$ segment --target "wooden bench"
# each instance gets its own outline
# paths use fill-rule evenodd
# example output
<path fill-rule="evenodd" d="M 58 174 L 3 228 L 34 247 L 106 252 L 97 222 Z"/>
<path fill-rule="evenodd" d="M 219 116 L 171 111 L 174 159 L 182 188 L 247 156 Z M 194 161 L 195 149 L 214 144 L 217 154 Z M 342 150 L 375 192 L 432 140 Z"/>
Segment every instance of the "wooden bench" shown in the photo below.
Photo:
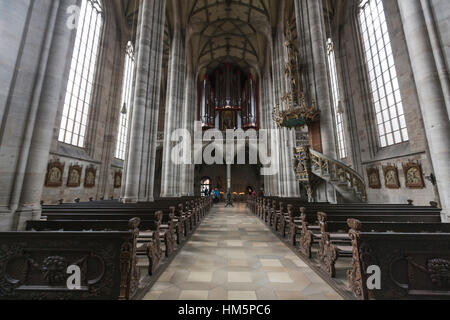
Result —
<path fill-rule="evenodd" d="M 140 272 L 137 266 L 136 251 L 139 228 L 139 219 L 133 219 L 129 224 L 129 231 L 91 232 L 0 232 L 0 300 L 112 300 L 117 299 L 124 300 L 131 299 L 136 293 L 140 279 Z M 66 283 L 69 276 L 67 269 L 70 265 L 75 265 L 81 268 L 81 290 L 69 290 Z"/>
<path fill-rule="evenodd" d="M 402 229 L 396 226 L 375 227 L 351 218 L 348 223 L 353 255 L 352 268 L 348 273 L 348 279 L 351 289 L 356 297 L 363 300 L 422 299 L 450 299 L 450 224 L 408 225 Z M 381 274 L 381 289 L 368 289 L 367 280 L 372 275 L 368 273 L 369 266 L 376 266 L 380 268 Z"/>
<path fill-rule="evenodd" d="M 327 214 L 319 212 L 317 216 L 319 223 L 320 232 L 310 229 L 307 230 L 308 238 L 319 244 L 317 255 L 319 261 L 322 268 L 328 273 L 330 277 L 335 277 L 336 272 L 335 268 L 335 264 L 339 257 L 352 257 L 352 246 L 350 237 L 348 233 L 348 222 L 338 221 L 329 221 Z M 413 232 L 430 231 L 435 232 L 445 230 L 445 225 L 441 223 L 429 223 L 401 221 L 399 217 L 397 222 L 364 222 L 365 231 L 400 232 Z"/>
<path fill-rule="evenodd" d="M 387 207 L 376 209 L 374 205 L 348 207 L 344 209 L 338 205 L 337 208 L 331 205 L 321 206 L 312 206 L 296 208 L 293 206 L 288 206 L 289 225 L 287 237 L 290 244 L 295 245 L 299 235 L 301 235 L 302 212 L 304 210 L 306 222 L 310 225 L 318 225 L 316 218 L 317 216 L 318 208 L 324 209 L 328 216 L 333 216 L 332 221 L 340 221 L 345 223 L 348 218 L 357 218 L 366 222 L 416 222 L 441 223 L 441 209 L 432 207 L 417 207 L 404 205 L 396 208 Z M 296 215 L 298 211 L 300 215 Z"/>
<path fill-rule="evenodd" d="M 163 257 L 163 251 L 161 241 L 164 243 L 165 250 L 164 251 L 166 257 L 168 257 L 174 252 L 174 244 L 170 234 L 170 230 L 164 230 L 160 228 L 161 222 L 161 212 L 156 212 L 154 220 L 142 220 L 138 218 L 140 222 L 140 231 L 138 237 L 138 254 L 147 256 L 149 263 L 148 275 L 153 275 L 157 270 Z M 77 216 L 72 216 L 72 219 L 58 220 L 51 220 L 27 221 L 26 231 L 31 231 L 120 231 L 124 231 L 128 230 L 128 222 L 122 216 L 114 217 L 119 220 L 101 219 L 103 217 L 94 217 L 99 220 L 86 220 Z"/>
<path fill-rule="evenodd" d="M 165 254 L 167 258 L 173 253 L 176 241 L 174 236 L 176 228 L 175 223 L 172 221 L 173 217 L 173 212 L 164 215 L 162 211 L 158 211 L 156 212 L 147 210 L 125 209 L 120 208 L 110 209 L 73 208 L 71 209 L 57 210 L 52 213 L 47 211 L 43 217 L 43 220 L 52 221 L 74 221 L 78 221 L 78 225 L 81 226 L 85 221 L 87 226 L 90 221 L 100 221 L 105 221 L 105 227 L 109 221 L 128 221 L 128 220 L 136 217 L 140 219 L 142 225 L 145 229 L 146 238 L 149 238 L 148 234 L 156 231 L 160 235 L 159 242 L 163 241 L 165 248 Z M 161 259 L 156 259 L 160 250 L 156 250 L 154 255 L 155 257 L 155 261 L 159 261 Z M 31 226 L 37 223 L 32 221 L 28 223 Z M 141 232 L 141 239 L 145 233 Z M 167 217 L 165 222 L 162 217 Z"/>

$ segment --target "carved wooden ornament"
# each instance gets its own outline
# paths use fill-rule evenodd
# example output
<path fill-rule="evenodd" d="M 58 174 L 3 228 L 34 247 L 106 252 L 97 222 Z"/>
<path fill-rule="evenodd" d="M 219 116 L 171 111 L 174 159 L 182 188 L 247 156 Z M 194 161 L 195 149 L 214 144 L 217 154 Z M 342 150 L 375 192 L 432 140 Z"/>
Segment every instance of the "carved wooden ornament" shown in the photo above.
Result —
<path fill-rule="evenodd" d="M 45 185 L 47 187 L 61 187 L 63 183 L 63 179 L 62 181 L 64 170 L 65 164 L 62 163 L 58 160 L 49 163 L 46 176 Z"/>
<path fill-rule="evenodd" d="M 399 177 L 398 170 L 396 166 L 389 165 L 383 167 L 383 171 L 384 175 L 385 183 L 386 188 L 391 189 L 399 189 L 400 187 Z"/>
<path fill-rule="evenodd" d="M 96 173 L 97 169 L 93 167 L 90 167 L 86 169 L 84 186 L 86 187 L 84 188 L 91 188 L 95 187 L 96 183 Z"/>
<path fill-rule="evenodd" d="M 369 183 L 369 187 L 373 189 L 381 189 L 381 182 L 379 172 L 380 171 L 376 168 L 368 168 L 367 171 L 368 179 Z"/>
<path fill-rule="evenodd" d="M 416 189 L 421 189 L 425 188 L 425 185 L 421 166 L 420 164 L 411 162 L 407 162 L 409 163 L 403 164 L 403 169 L 405 176 L 406 183 L 406 187 Z"/>
<path fill-rule="evenodd" d="M 71 165 L 69 169 L 69 172 L 67 182 L 67 186 L 70 187 L 77 188 L 75 187 L 80 187 L 81 183 L 82 171 L 82 167 L 78 165 Z"/>

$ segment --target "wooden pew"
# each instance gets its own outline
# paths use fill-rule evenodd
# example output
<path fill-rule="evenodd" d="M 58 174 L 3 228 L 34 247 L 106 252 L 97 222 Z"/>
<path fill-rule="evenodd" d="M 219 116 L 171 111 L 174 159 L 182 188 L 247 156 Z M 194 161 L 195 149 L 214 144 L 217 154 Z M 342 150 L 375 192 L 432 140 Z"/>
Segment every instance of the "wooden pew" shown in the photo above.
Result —
<path fill-rule="evenodd" d="M 144 210 L 116 208 L 115 209 L 85 208 L 74 208 L 70 209 L 62 209 L 44 213 L 43 219 L 49 221 L 79 221 L 79 226 L 84 222 L 89 223 L 89 221 L 105 221 L 105 226 L 108 221 L 116 221 L 120 220 L 125 221 L 136 217 L 141 220 L 142 225 L 146 227 L 145 232 L 147 240 L 153 237 L 153 232 L 159 235 L 159 244 L 162 240 L 165 246 L 165 254 L 167 258 L 173 253 L 176 241 L 174 237 L 176 225 L 173 221 L 173 209 L 167 217 L 166 224 L 163 224 L 163 217 L 165 216 L 162 211 L 151 212 L 146 209 Z M 155 250 L 154 254 L 154 261 L 158 261 L 159 250 Z M 141 239 L 145 233 L 141 231 Z M 36 222 L 29 222 L 30 226 Z"/>
<path fill-rule="evenodd" d="M 140 222 L 140 230 L 137 241 L 138 243 L 138 249 L 137 253 L 148 258 L 149 265 L 148 274 L 153 275 L 159 268 L 164 252 L 166 257 L 170 256 L 174 250 L 173 243 L 170 243 L 170 238 L 167 230 L 160 230 L 160 212 L 154 214 L 158 217 L 153 221 L 143 221 L 138 218 Z M 26 231 L 90 231 L 124 231 L 128 230 L 128 222 L 125 220 L 52 220 L 48 221 L 42 220 L 37 221 L 27 221 Z M 162 249 L 161 240 L 163 240 L 165 246 L 165 250 Z"/>
<path fill-rule="evenodd" d="M 426 225 L 409 225 L 402 230 L 390 225 L 383 229 L 377 228 L 355 219 L 350 219 L 348 223 L 349 233 L 352 243 L 352 269 L 348 271 L 348 279 L 350 287 L 357 298 L 364 300 L 443 299 L 450 299 L 450 224 L 443 223 L 438 226 Z M 372 275 L 368 273 L 369 266 L 379 266 L 381 273 L 381 290 L 367 288 L 367 280 Z"/>
<path fill-rule="evenodd" d="M 317 253 L 317 257 L 321 263 L 321 267 L 333 278 L 336 272 L 335 268 L 335 264 L 339 257 L 352 257 L 352 246 L 348 232 L 348 222 L 338 221 L 328 221 L 328 216 L 324 213 L 318 213 L 318 217 L 320 229 L 320 233 L 309 230 L 313 237 L 319 244 L 319 249 Z M 446 229 L 445 225 L 441 223 L 403 222 L 400 217 L 397 222 L 364 222 L 364 230 L 368 231 L 389 232 L 421 232 L 425 231 L 432 232 L 438 232 Z"/>
<path fill-rule="evenodd" d="M 350 211 L 345 215 L 340 212 L 328 211 L 325 216 L 322 212 L 317 214 L 315 219 L 311 213 L 307 215 L 307 209 L 303 207 L 299 209 L 300 215 L 300 219 L 292 219 L 289 237 L 289 243 L 295 246 L 299 237 L 299 250 L 307 257 L 311 258 L 311 247 L 314 240 L 314 233 L 318 234 L 321 228 L 321 224 L 325 218 L 341 226 L 346 224 L 346 221 L 350 218 L 356 218 L 368 223 L 384 222 L 421 223 L 440 223 L 440 211 L 432 210 L 430 214 L 426 211 L 415 211 L 407 212 L 385 211 L 381 209 L 377 212 L 369 212 L 356 210 Z"/>
<path fill-rule="evenodd" d="M 317 216 L 318 208 L 324 209 L 328 216 L 333 216 L 332 220 L 345 222 L 349 218 L 358 218 L 366 222 L 375 222 L 379 221 L 390 222 L 416 222 L 441 223 L 441 209 L 432 207 L 419 207 L 404 205 L 393 208 L 387 206 L 378 209 L 373 205 L 348 206 L 332 205 L 320 206 L 310 205 L 306 207 L 294 208 L 294 206 L 288 208 L 289 221 L 288 234 L 287 234 L 289 243 L 295 245 L 298 237 L 301 233 L 302 214 L 302 210 L 304 210 L 306 222 L 310 225 L 318 225 L 316 218 Z M 296 211 L 300 213 L 300 216 L 295 215 Z"/>
<path fill-rule="evenodd" d="M 129 222 L 129 231 L 92 232 L 0 232 L 0 300 L 117 300 L 127 300 L 133 298 L 137 290 L 140 277 L 140 272 L 137 266 L 136 249 L 139 230 L 139 219 L 134 219 Z M 72 265 L 78 265 L 81 269 L 81 290 L 69 290 L 66 283 L 69 276 L 66 269 Z"/>
<path fill-rule="evenodd" d="M 48 219 L 55 219 L 59 220 L 64 219 L 67 212 L 92 214 L 103 213 L 110 213 L 119 214 L 125 216 L 139 216 L 143 220 L 149 219 L 145 215 L 151 215 L 156 211 L 163 211 L 163 223 L 160 229 L 170 229 L 174 231 L 177 244 L 180 244 L 188 234 L 199 222 L 209 210 L 211 206 L 211 199 L 207 198 L 197 199 L 191 198 L 195 200 L 186 201 L 186 213 L 182 210 L 178 209 L 180 205 L 185 206 L 181 203 L 176 206 L 178 210 L 175 210 L 174 202 L 172 201 L 179 201 L 179 199 L 169 200 L 164 200 L 153 203 L 142 203 L 124 204 L 117 201 L 80 203 L 78 204 L 66 204 L 54 206 L 43 206 L 43 215 L 48 217 Z M 186 217 L 190 219 L 190 228 L 184 227 Z M 107 219 L 117 219 L 115 216 Z M 179 217 L 180 213 L 184 217 Z M 108 202 L 108 206 L 104 205 Z"/>

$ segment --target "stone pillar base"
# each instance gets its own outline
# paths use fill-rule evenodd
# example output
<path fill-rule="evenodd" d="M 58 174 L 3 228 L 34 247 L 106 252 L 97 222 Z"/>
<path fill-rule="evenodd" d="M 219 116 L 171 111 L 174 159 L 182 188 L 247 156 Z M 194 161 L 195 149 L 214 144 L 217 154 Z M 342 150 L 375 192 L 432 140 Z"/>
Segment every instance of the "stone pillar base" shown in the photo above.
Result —
<path fill-rule="evenodd" d="M 13 215 L 11 211 L 6 207 L 0 207 L 0 232 L 5 232 L 12 231 L 13 219 Z"/>
<path fill-rule="evenodd" d="M 12 231 L 25 231 L 26 229 L 26 222 L 32 220 L 38 220 L 41 218 L 42 212 L 42 207 L 39 205 L 30 205 L 28 206 L 22 206 L 17 209 L 14 214 L 12 227 Z"/>

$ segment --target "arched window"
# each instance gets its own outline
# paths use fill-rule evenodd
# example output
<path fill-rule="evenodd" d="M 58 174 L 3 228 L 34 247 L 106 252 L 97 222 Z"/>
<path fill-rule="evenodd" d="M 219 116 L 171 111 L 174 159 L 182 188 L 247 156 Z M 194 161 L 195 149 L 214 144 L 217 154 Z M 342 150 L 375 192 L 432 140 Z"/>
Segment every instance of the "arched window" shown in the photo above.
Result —
<path fill-rule="evenodd" d="M 343 159 L 347 158 L 347 150 L 345 134 L 344 127 L 343 110 L 340 109 L 340 93 L 338 79 L 337 71 L 335 54 L 334 49 L 334 44 L 331 39 L 328 39 L 327 47 L 328 49 L 328 56 L 331 84 L 332 93 L 333 107 L 335 118 L 335 122 L 337 135 L 338 151 L 339 158 Z"/>
<path fill-rule="evenodd" d="M 364 48 L 369 74 L 370 84 L 370 88 L 374 103 L 379 137 L 381 147 L 385 147 L 404 142 L 409 140 L 402 101 L 389 34 L 382 0 L 363 0 L 360 5 L 359 12 L 359 20 L 361 29 Z"/>
<path fill-rule="evenodd" d="M 82 0 L 81 5 L 80 16 L 77 27 L 76 37 L 67 87 L 59 136 L 59 141 L 79 147 L 85 147 L 85 140 L 87 128 L 88 117 L 93 95 L 94 79 L 101 37 L 101 33 L 103 22 L 103 14 L 101 2 L 97 0 Z"/>
<path fill-rule="evenodd" d="M 121 110 L 119 122 L 119 129 L 115 157 L 122 160 L 125 160 L 125 156 L 127 143 L 128 129 L 129 123 L 132 104 L 132 100 L 133 96 L 132 92 L 135 64 L 134 48 L 131 42 L 128 42 L 126 50 L 125 62 L 124 69 L 122 91 L 121 106 Z"/>

